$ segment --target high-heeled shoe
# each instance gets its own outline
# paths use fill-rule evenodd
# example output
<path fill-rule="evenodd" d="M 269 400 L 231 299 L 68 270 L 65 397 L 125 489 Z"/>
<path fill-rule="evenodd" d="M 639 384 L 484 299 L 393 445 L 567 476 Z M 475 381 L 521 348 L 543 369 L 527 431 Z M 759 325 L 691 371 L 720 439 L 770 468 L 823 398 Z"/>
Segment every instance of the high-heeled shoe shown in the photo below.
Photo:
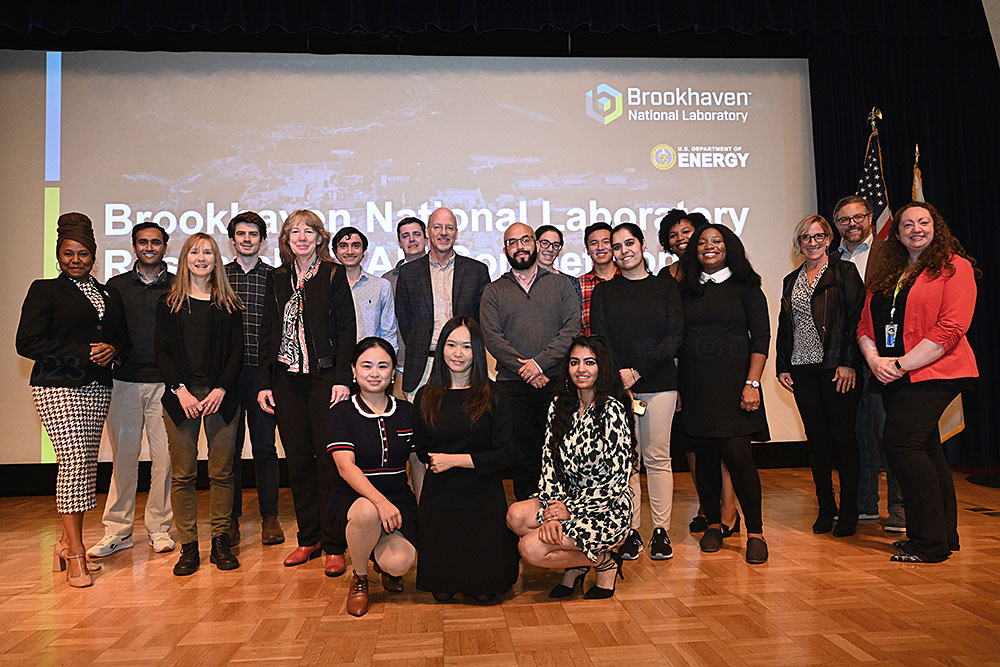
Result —
<path fill-rule="evenodd" d="M 595 572 L 603 572 L 612 570 L 616 570 L 616 574 L 614 579 L 612 588 L 608 589 L 600 587 L 596 584 L 587 591 L 584 596 L 585 599 L 606 599 L 613 596 L 618 578 L 624 579 L 622 571 L 623 559 L 618 553 L 611 551 L 606 552 L 606 558 L 599 563 L 595 568 Z"/>
<path fill-rule="evenodd" d="M 737 517 L 732 527 L 728 527 L 723 524 L 722 536 L 725 538 L 730 537 L 733 533 L 740 533 L 741 517 L 738 513 Z"/>
<path fill-rule="evenodd" d="M 61 572 L 66 571 L 67 567 L 66 561 L 68 549 L 58 539 L 54 547 L 53 572 Z M 97 573 L 101 571 L 103 567 L 99 564 L 88 561 L 87 561 L 87 570 L 91 573 Z"/>
<path fill-rule="evenodd" d="M 564 572 L 578 571 L 579 573 L 573 580 L 570 586 L 563 585 L 561 582 L 552 589 L 549 594 L 549 598 L 557 599 L 569 597 L 574 592 L 578 583 L 582 592 L 583 584 L 586 575 L 589 571 L 591 567 L 578 567 L 576 568 L 566 568 Z"/>

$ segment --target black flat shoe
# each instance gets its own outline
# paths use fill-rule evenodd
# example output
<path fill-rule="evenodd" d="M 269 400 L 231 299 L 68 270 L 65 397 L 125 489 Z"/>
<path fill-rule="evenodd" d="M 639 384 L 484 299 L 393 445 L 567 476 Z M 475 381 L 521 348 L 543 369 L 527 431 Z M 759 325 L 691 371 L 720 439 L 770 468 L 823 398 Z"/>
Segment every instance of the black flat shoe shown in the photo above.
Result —
<path fill-rule="evenodd" d="M 431 594 L 437 602 L 445 602 L 449 601 L 454 597 L 454 593 L 441 593 L 435 592 Z"/>
<path fill-rule="evenodd" d="M 849 516 L 842 513 L 833 530 L 833 537 L 845 537 L 853 535 L 856 533 L 857 521 L 857 516 L 853 515 Z"/>
<path fill-rule="evenodd" d="M 565 572 L 569 572 L 574 570 L 581 572 L 574 579 L 571 585 L 567 586 L 561 583 L 555 586 L 549 593 L 549 598 L 556 599 L 566 598 L 572 595 L 578 584 L 581 590 L 583 589 L 583 583 L 586 575 L 589 571 L 591 567 L 584 567 L 582 568 L 566 568 Z"/>
<path fill-rule="evenodd" d="M 762 538 L 754 537 L 750 537 L 747 542 L 745 558 L 747 563 L 752 564 L 762 564 L 767 562 L 769 555 L 766 542 Z"/>
<path fill-rule="evenodd" d="M 737 514 L 737 519 L 732 527 L 727 527 L 723 524 L 722 534 L 723 538 L 729 538 L 732 534 L 740 532 L 741 516 Z"/>
<path fill-rule="evenodd" d="M 708 527 L 708 522 L 705 516 L 698 515 L 691 520 L 689 524 L 689 533 L 703 533 Z"/>
<path fill-rule="evenodd" d="M 833 516 L 826 513 L 821 512 L 815 521 L 812 526 L 812 531 L 816 534 L 821 534 L 831 532 L 833 525 Z"/>
<path fill-rule="evenodd" d="M 704 533 L 700 541 L 700 545 L 701 551 L 708 553 L 713 553 L 718 551 L 722 548 L 723 540 L 723 534 L 721 530 L 714 528 L 708 528 Z"/>
<path fill-rule="evenodd" d="M 594 568 L 596 572 L 605 572 L 613 569 L 617 571 L 614 581 L 614 585 L 611 589 L 607 589 L 597 586 L 596 584 L 587 591 L 584 596 L 585 599 L 606 599 L 610 598 L 614 595 L 616 583 L 618 578 L 624 579 L 622 572 L 623 559 L 620 555 L 614 552 L 606 552 L 606 558 Z"/>
<path fill-rule="evenodd" d="M 471 596 L 477 603 L 484 604 L 488 603 L 494 600 L 498 596 L 495 594 L 476 594 Z"/>

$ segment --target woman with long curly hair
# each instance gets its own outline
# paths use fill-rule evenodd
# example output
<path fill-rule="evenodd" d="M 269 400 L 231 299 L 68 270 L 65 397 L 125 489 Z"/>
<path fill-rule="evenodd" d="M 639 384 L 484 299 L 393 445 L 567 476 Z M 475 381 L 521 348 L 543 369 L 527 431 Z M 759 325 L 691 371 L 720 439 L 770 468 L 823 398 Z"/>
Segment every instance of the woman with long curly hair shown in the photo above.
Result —
<path fill-rule="evenodd" d="M 975 356 L 966 338 L 975 307 L 979 271 L 936 209 L 926 202 L 912 202 L 900 208 L 894 216 L 881 261 L 869 278 L 868 293 L 857 334 L 861 350 L 875 378 L 881 383 L 886 417 L 883 438 L 888 462 L 901 488 L 906 514 L 907 539 L 893 543 L 900 550 L 890 559 L 897 562 L 941 562 L 959 549 L 956 496 L 951 473 L 941 445 L 938 423 L 944 410 L 961 391 L 971 387 L 978 372 Z"/>
<path fill-rule="evenodd" d="M 595 566 L 597 580 L 584 596 L 589 600 L 613 597 L 617 577 L 621 577 L 622 557 L 612 550 L 625 538 L 631 528 L 632 498 L 627 482 L 636 465 L 636 434 L 630 399 L 623 386 L 609 346 L 601 337 L 579 336 L 573 340 L 565 360 L 556 395 L 549 408 L 545 444 L 542 449 L 542 472 L 537 496 L 511 505 L 507 515 L 508 526 L 520 537 L 519 550 L 524 561 L 539 567 L 564 570 L 563 581 L 549 592 L 552 598 L 568 597 L 585 577 L 591 566 Z"/>

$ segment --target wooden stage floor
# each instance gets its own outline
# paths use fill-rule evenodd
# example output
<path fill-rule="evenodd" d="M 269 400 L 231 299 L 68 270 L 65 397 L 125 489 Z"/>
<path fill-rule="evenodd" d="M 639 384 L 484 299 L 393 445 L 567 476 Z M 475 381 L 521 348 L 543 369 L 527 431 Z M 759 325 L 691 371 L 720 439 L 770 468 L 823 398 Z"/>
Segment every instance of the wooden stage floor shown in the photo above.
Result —
<path fill-rule="evenodd" d="M 743 539 L 730 538 L 720 553 L 703 555 L 686 527 L 697 506 L 689 474 L 676 474 L 672 531 L 675 558 L 664 562 L 651 562 L 646 551 L 626 566 L 615 597 L 607 601 L 548 601 L 547 594 L 557 575 L 527 567 L 513 590 L 497 604 L 435 603 L 429 594 L 414 591 L 414 571 L 405 578 L 406 592 L 387 596 L 374 576 L 372 610 L 359 620 L 343 611 L 349 578 L 326 579 L 320 559 L 292 569 L 280 565 L 295 539 L 275 547 L 260 546 L 255 493 L 247 491 L 239 570 L 221 573 L 208 563 L 207 517 L 201 517 L 203 567 L 193 576 L 178 579 L 170 573 L 178 554 L 153 554 L 140 524 L 136 528 L 137 545 L 104 561 L 105 569 L 91 589 L 70 589 L 62 577 L 49 571 L 58 527 L 51 498 L 0 498 L 0 665 L 214 665 L 218 664 L 493 665 L 681 665 L 934 664 L 967 665 L 1000 664 L 1000 514 L 1000 490 L 971 485 L 956 473 L 962 550 L 942 565 L 890 564 L 891 540 L 878 522 L 862 522 L 858 535 L 844 539 L 811 534 L 815 500 L 807 469 L 762 470 L 766 533 L 772 557 L 764 566 L 748 566 L 743 559 Z M 281 489 L 281 518 L 288 537 L 295 535 L 290 493 Z M 93 544 L 103 533 L 98 510 L 87 514 L 86 543 Z M 649 540 L 648 508 L 644 508 L 644 537 Z M 198 493 L 204 511 L 208 492 Z"/>

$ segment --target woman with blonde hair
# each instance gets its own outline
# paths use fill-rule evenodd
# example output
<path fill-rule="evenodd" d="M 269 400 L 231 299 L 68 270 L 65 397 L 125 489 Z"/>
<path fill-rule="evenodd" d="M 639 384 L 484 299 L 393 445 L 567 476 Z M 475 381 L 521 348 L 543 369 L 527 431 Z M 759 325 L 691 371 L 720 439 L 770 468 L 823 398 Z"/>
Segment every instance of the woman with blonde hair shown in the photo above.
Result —
<path fill-rule="evenodd" d="M 803 264 L 784 277 L 776 347 L 776 373 L 781 386 L 793 393 L 807 435 L 807 450 L 819 507 L 818 516 L 812 527 L 814 534 L 832 532 L 837 538 L 854 534 L 858 518 L 857 498 L 860 469 L 860 455 L 854 427 L 860 394 L 857 378 L 861 359 L 856 340 L 856 332 L 864 297 L 864 287 L 853 265 L 827 256 L 833 236 L 831 225 L 821 215 L 809 215 L 800 220 L 793 231 L 792 244 L 794 254 L 803 259 Z M 838 512 L 832 484 L 832 469 L 836 460 L 840 484 L 839 518 L 834 529 L 833 521 Z"/>
<path fill-rule="evenodd" d="M 166 386 L 162 400 L 172 468 L 171 501 L 181 554 L 172 572 L 179 577 L 193 574 L 199 567 L 196 488 L 198 440 L 203 423 L 208 445 L 208 471 L 210 482 L 211 560 L 221 571 L 239 568 L 239 562 L 231 552 L 228 534 L 233 496 L 233 472 L 238 394 L 235 387 L 242 364 L 243 342 L 242 304 L 228 282 L 217 243 L 208 234 L 198 233 L 187 238 L 179 256 L 177 277 L 170 290 L 157 305 L 154 344 L 157 364 Z"/>
<path fill-rule="evenodd" d="M 329 408 L 350 396 L 351 358 L 356 336 L 355 308 L 344 270 L 330 259 L 329 234 L 316 212 L 302 209 L 290 213 L 279 234 L 279 250 L 283 264 L 268 275 L 264 303 L 264 315 L 259 339 L 258 402 L 265 412 L 274 413 L 285 452 L 298 527 L 297 547 L 284 561 L 285 566 L 298 566 L 326 552 L 325 575 L 335 577 L 344 574 L 346 567 L 344 555 L 347 546 L 343 530 L 337 530 L 330 510 L 329 495 L 337 485 L 339 477 L 333 459 L 326 451 Z"/>

